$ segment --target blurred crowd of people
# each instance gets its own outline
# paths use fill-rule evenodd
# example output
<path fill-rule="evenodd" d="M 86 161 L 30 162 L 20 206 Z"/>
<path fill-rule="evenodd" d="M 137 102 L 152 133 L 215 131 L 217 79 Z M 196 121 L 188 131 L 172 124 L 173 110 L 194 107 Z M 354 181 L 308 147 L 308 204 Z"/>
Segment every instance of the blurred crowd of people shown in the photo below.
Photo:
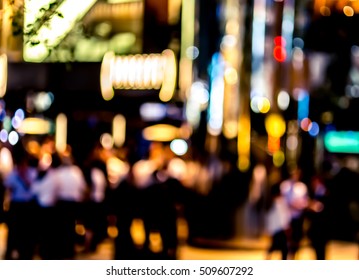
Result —
<path fill-rule="evenodd" d="M 271 259 L 273 251 L 280 251 L 282 259 L 295 259 L 304 238 L 308 239 L 315 252 L 317 259 L 326 259 L 326 249 L 333 223 L 333 214 L 339 211 L 330 212 L 329 196 L 336 188 L 328 188 L 327 183 L 352 178 L 342 168 L 336 177 L 328 180 L 316 173 L 304 182 L 300 168 L 291 169 L 287 179 L 277 170 L 268 170 L 262 163 L 245 173 L 240 173 L 232 157 L 209 157 L 201 160 L 183 159 L 177 156 L 163 143 L 151 143 L 145 156 L 138 158 L 129 153 L 114 153 L 97 144 L 84 162 L 80 166 L 76 161 L 70 146 L 60 153 L 56 148 L 54 141 L 50 139 L 43 142 L 40 153 L 33 153 L 29 146 L 21 143 L 13 147 L 11 151 L 13 166 L 0 180 L 0 200 L 5 207 L 0 207 L 0 222 L 6 222 L 8 230 L 5 259 L 75 259 L 80 243 L 82 252 L 95 252 L 101 242 L 110 237 L 114 245 L 114 259 L 178 259 L 179 219 L 187 223 L 187 241 L 191 243 L 197 237 L 227 239 L 239 234 L 245 229 L 250 235 L 258 237 L 264 233 L 269 236 L 271 241 L 266 258 Z M 245 209 L 245 219 L 239 219 L 237 213 Z"/>
<path fill-rule="evenodd" d="M 193 179 L 184 178 L 183 161 L 175 158 L 168 148 L 155 143 L 149 148 L 148 155 L 142 159 L 133 159 L 125 156 L 121 159 L 99 145 L 95 147 L 85 162 L 81 166 L 75 162 L 70 145 L 61 154 L 56 150 L 53 140 L 43 142 L 46 152 L 37 157 L 29 152 L 22 143 L 12 148 L 13 168 L 1 180 L 1 200 L 4 206 L 0 215 L 8 228 L 7 247 L 4 259 L 73 259 L 77 253 L 79 230 L 84 237 L 82 242 L 83 252 L 94 252 L 102 241 L 109 237 L 108 228 L 116 229 L 111 234 L 114 240 L 114 259 L 138 259 L 149 258 L 176 259 L 178 242 L 177 219 L 184 212 L 182 207 L 192 190 L 185 186 L 191 184 Z"/>

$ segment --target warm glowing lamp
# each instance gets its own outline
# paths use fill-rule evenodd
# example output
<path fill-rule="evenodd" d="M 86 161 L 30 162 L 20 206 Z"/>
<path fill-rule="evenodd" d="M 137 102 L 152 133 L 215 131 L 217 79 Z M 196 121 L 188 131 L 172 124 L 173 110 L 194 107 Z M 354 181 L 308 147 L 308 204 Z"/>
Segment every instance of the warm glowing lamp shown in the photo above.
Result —
<path fill-rule="evenodd" d="M 22 121 L 22 122 L 20 126 L 17 131 L 20 133 L 27 134 L 31 134 L 38 135 L 47 134 L 51 132 L 51 123 L 47 120 L 42 119 L 38 118 L 27 118 Z"/>
<path fill-rule="evenodd" d="M 177 75 L 177 65 L 175 55 L 172 50 L 167 49 L 160 54 L 141 54 L 122 56 L 117 56 L 112 52 L 106 53 L 103 59 L 101 67 L 100 80 L 102 96 L 106 100 L 111 100 L 114 95 L 114 89 L 139 90 L 148 90 L 155 89 L 159 90 L 159 97 L 161 101 L 168 102 L 172 97 L 175 91 Z"/>
<path fill-rule="evenodd" d="M 176 127 L 171 125 L 165 124 L 157 124 L 152 126 L 146 127 L 143 131 L 143 136 L 146 140 L 150 141 L 167 142 L 171 141 L 179 137 L 179 129 Z"/>
<path fill-rule="evenodd" d="M 268 115 L 265 120 L 265 127 L 268 134 L 268 150 L 270 153 L 274 153 L 278 151 L 280 148 L 280 139 L 284 134 L 286 130 L 286 124 L 282 116 L 278 114 L 273 113 L 273 114 Z"/>

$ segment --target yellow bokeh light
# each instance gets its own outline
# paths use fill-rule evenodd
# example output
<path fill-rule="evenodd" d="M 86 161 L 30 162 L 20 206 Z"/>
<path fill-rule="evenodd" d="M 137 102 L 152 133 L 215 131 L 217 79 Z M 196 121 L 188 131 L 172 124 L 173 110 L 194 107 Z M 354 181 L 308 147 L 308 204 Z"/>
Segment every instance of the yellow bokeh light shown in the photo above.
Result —
<path fill-rule="evenodd" d="M 56 149 L 58 152 L 62 153 L 66 150 L 67 144 L 67 118 L 65 114 L 62 113 L 57 116 L 56 121 L 55 143 Z"/>
<path fill-rule="evenodd" d="M 238 167 L 240 171 L 244 172 L 248 170 L 250 166 L 250 161 L 248 157 L 242 156 L 243 157 L 239 157 L 238 162 Z"/>
<path fill-rule="evenodd" d="M 150 126 L 144 129 L 143 132 L 143 136 L 146 140 L 151 141 L 157 141 L 166 142 L 171 141 L 179 137 L 179 129 L 176 127 L 171 125 L 165 124 L 158 124 L 156 125 Z"/>
<path fill-rule="evenodd" d="M 260 98 L 258 102 L 258 106 L 259 112 L 265 114 L 265 113 L 269 112 L 270 108 L 271 108 L 270 101 L 269 102 L 268 98 L 263 97 L 261 98 Z"/>
<path fill-rule="evenodd" d="M 107 229 L 108 236 L 111 238 L 116 238 L 118 235 L 118 231 L 117 227 L 113 226 L 109 226 Z"/>
<path fill-rule="evenodd" d="M 324 6 L 323 6 L 321 7 L 320 8 L 320 14 L 324 16 L 329 16 L 331 15 L 331 11 L 328 7 Z"/>
<path fill-rule="evenodd" d="M 163 249 L 163 245 L 162 238 L 159 232 L 157 231 L 151 231 L 149 237 L 149 248 L 152 252 L 157 253 L 161 252 Z"/>
<path fill-rule="evenodd" d="M 114 143 L 114 144 L 116 147 L 120 147 L 124 144 L 126 137 L 126 120 L 124 116 L 119 114 L 114 117 L 112 125 L 112 135 Z"/>
<path fill-rule="evenodd" d="M 354 14 L 354 10 L 353 8 L 349 6 L 345 6 L 343 9 L 344 14 L 348 17 L 352 17 Z"/>
<path fill-rule="evenodd" d="M 224 136 L 228 139 L 233 139 L 237 136 L 238 130 L 238 122 L 234 120 L 230 120 L 225 122 L 224 123 L 223 128 L 223 132 Z"/>
<path fill-rule="evenodd" d="M 322 122 L 325 124 L 329 124 L 333 122 L 333 113 L 331 112 L 324 112 L 321 117 L 322 118 Z"/>
<path fill-rule="evenodd" d="M 86 234 L 86 230 L 84 226 L 85 225 L 80 224 L 76 224 L 75 229 L 76 233 L 81 236 L 84 236 Z"/>
<path fill-rule="evenodd" d="M 284 164 L 285 160 L 285 156 L 283 152 L 284 151 L 278 150 L 280 151 L 275 152 L 273 156 L 273 163 L 276 167 L 280 167 Z"/>
<path fill-rule="evenodd" d="M 236 70 L 232 67 L 228 68 L 227 68 L 224 75 L 225 80 L 229 85 L 233 85 L 237 83 L 238 79 L 238 74 Z"/>
<path fill-rule="evenodd" d="M 238 21 L 233 19 L 229 20 L 226 24 L 226 33 L 229 34 L 239 34 L 240 27 Z"/>
<path fill-rule="evenodd" d="M 0 151 L 0 165 L 1 167 L 0 172 L 5 178 L 13 169 L 13 162 L 12 155 L 9 149 L 5 147 L 2 147 Z"/>
<path fill-rule="evenodd" d="M 40 149 L 40 145 L 37 141 L 33 140 L 32 140 L 27 143 L 26 148 L 29 153 L 33 155 L 39 155 L 40 151 L 41 147 Z"/>
<path fill-rule="evenodd" d="M 273 113 L 266 117 L 265 122 L 265 127 L 268 134 L 269 135 L 276 138 L 280 138 L 285 133 L 286 129 L 286 124 L 282 116 L 278 114 Z"/>
<path fill-rule="evenodd" d="M 114 141 L 112 135 L 108 133 L 103 133 L 105 134 L 102 134 L 100 138 L 100 142 L 103 147 L 104 148 L 108 150 L 112 149 L 114 144 Z"/>
<path fill-rule="evenodd" d="M 35 134 L 39 135 L 43 134 L 47 134 L 51 131 L 51 126 L 50 122 L 44 119 L 38 118 L 32 117 L 34 118 L 27 118 L 23 120 L 18 130 L 19 133 L 30 134 Z"/>
<path fill-rule="evenodd" d="M 131 225 L 130 228 L 130 233 L 133 241 L 136 246 L 143 246 L 144 242 L 145 244 L 146 236 L 145 232 L 144 223 L 142 219 L 140 219 L 137 218 L 133 220 Z"/>

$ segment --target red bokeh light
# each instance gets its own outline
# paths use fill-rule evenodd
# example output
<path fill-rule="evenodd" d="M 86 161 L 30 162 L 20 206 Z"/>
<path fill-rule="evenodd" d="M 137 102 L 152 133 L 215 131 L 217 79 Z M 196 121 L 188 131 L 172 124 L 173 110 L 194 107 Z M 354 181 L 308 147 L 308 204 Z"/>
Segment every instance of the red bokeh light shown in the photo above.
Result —
<path fill-rule="evenodd" d="M 287 56 L 286 49 L 282 46 L 276 46 L 273 51 L 273 56 L 275 60 L 279 62 L 283 62 L 285 61 Z"/>

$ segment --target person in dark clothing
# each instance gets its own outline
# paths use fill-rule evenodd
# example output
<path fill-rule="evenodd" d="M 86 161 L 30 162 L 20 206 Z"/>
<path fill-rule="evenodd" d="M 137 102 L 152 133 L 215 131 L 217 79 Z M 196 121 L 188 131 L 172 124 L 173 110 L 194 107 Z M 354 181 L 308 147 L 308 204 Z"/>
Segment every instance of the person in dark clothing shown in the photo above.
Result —
<path fill-rule="evenodd" d="M 33 258 L 36 244 L 36 233 L 34 225 L 37 209 L 35 200 L 31 189 L 31 185 L 36 176 L 36 169 L 29 166 L 29 157 L 24 148 L 21 146 L 15 146 L 13 152 L 13 159 L 15 164 L 15 168 L 11 172 L 4 180 L 4 185 L 10 196 L 10 203 L 7 222 L 8 230 L 7 250 L 6 250 L 5 259 L 19 259 L 28 260 Z"/>
<path fill-rule="evenodd" d="M 109 186 L 108 176 L 105 162 L 99 159 L 93 159 L 85 169 L 85 178 L 89 187 L 84 209 L 85 211 L 82 216 L 86 230 L 86 249 L 88 251 L 96 251 L 97 247 L 107 236 L 107 216 L 108 212 L 106 200 Z"/>
<path fill-rule="evenodd" d="M 159 252 L 153 252 L 152 257 L 156 256 L 162 259 L 177 259 L 177 246 L 178 242 L 177 237 L 177 220 L 176 199 L 181 187 L 179 181 L 168 176 L 164 170 L 156 170 L 153 175 L 152 185 L 145 189 L 145 198 L 146 196 L 144 216 L 146 235 L 146 240 L 145 247 L 151 251 L 151 236 L 157 233 L 162 242 L 162 248 L 158 248 Z"/>
<path fill-rule="evenodd" d="M 5 188 L 3 183 L 3 179 L 1 177 L 0 179 L 0 224 L 6 222 L 6 217 L 5 219 L 6 213 L 4 208 L 5 192 Z"/>
<path fill-rule="evenodd" d="M 326 260 L 326 246 L 328 242 L 329 238 L 329 226 L 328 203 L 328 191 L 325 185 L 322 180 L 318 176 L 314 176 L 311 181 L 312 198 L 309 204 L 307 217 L 308 216 L 310 224 L 307 234 L 316 255 L 316 259 L 321 260 Z"/>
<path fill-rule="evenodd" d="M 109 214 L 114 216 L 116 221 L 116 225 L 118 232 L 117 236 L 114 241 L 114 259 L 119 260 L 131 260 L 137 258 L 138 249 L 136 247 L 131 235 L 131 225 L 134 219 L 138 217 L 139 207 L 142 201 L 134 182 L 132 167 L 130 167 L 130 170 L 126 178 L 122 181 L 119 184 L 116 188 L 112 190 L 108 200 L 109 206 Z"/>

